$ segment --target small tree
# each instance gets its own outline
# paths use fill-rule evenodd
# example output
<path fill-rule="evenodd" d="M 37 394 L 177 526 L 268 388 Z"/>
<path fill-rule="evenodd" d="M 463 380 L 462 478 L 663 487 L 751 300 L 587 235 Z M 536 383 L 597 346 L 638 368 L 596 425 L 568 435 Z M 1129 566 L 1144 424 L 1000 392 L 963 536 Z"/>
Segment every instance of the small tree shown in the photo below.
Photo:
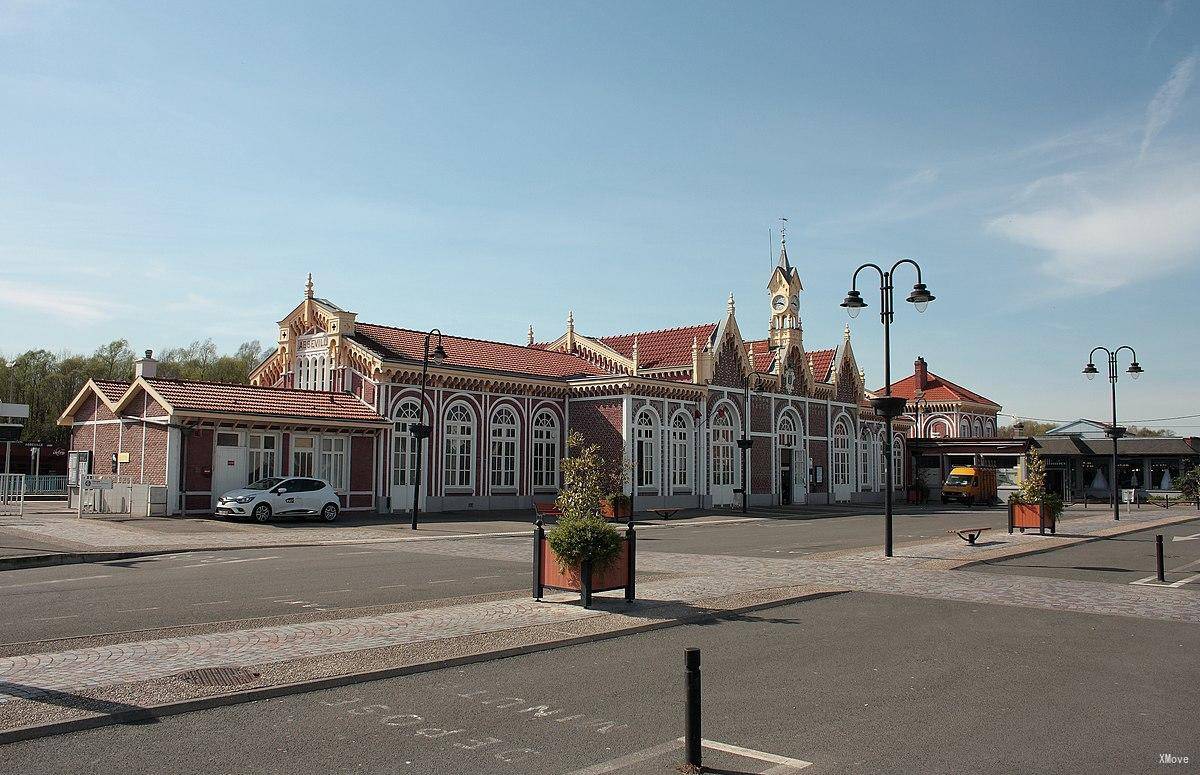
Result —
<path fill-rule="evenodd" d="M 1185 498 L 1189 500 L 1196 500 L 1200 499 L 1200 464 L 1189 469 L 1178 481 L 1177 486 Z"/>
<path fill-rule="evenodd" d="M 609 470 L 596 445 L 585 445 L 581 433 L 571 433 L 566 440 L 570 455 L 561 462 L 562 486 L 556 503 L 563 516 L 547 532 L 547 541 L 562 566 L 574 566 L 590 560 L 594 568 L 603 569 L 614 561 L 621 549 L 621 536 L 618 530 L 601 518 L 601 501 L 606 496 L 610 480 Z"/>
<path fill-rule="evenodd" d="M 1052 517 L 1056 519 L 1063 507 L 1062 500 L 1056 495 L 1047 493 L 1045 486 L 1045 478 L 1046 468 L 1045 463 L 1037 449 L 1031 449 L 1026 458 L 1025 472 L 1013 497 L 1018 502 L 1034 504 L 1040 504 L 1050 511 Z"/>

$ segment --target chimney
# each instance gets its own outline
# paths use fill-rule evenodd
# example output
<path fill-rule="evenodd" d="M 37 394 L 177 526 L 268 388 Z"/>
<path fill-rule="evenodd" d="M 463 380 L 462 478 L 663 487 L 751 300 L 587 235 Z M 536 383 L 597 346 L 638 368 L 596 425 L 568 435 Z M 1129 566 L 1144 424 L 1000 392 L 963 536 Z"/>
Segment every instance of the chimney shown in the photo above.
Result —
<path fill-rule="evenodd" d="M 916 390 L 924 391 L 928 383 L 928 378 L 927 365 L 923 357 L 918 357 L 914 364 L 914 371 L 916 386 Z"/>
<path fill-rule="evenodd" d="M 135 373 L 135 377 L 156 378 L 158 361 L 153 358 L 153 351 L 149 349 L 145 351 L 145 357 L 134 362 Z"/>

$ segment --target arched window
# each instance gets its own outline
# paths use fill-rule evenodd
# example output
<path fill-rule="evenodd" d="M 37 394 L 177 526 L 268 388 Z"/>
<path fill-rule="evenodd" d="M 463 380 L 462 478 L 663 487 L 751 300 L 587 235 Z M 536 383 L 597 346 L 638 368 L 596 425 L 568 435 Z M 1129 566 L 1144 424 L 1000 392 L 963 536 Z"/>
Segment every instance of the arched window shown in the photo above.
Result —
<path fill-rule="evenodd" d="M 672 490 L 690 488 L 691 475 L 692 422 L 690 417 L 680 411 L 673 418 L 670 431 L 670 458 L 671 486 Z"/>
<path fill-rule="evenodd" d="M 517 480 L 517 446 L 518 428 L 516 416 L 509 407 L 501 407 L 492 413 L 490 428 L 490 484 L 493 489 L 515 489 Z"/>
<path fill-rule="evenodd" d="M 983 423 L 977 418 L 974 422 L 973 428 L 974 430 L 974 437 L 981 438 L 984 436 Z"/>
<path fill-rule="evenodd" d="M 717 413 L 712 422 L 712 485 L 717 486 L 733 486 L 735 482 L 734 450 L 735 446 L 734 418 L 722 407 Z"/>
<path fill-rule="evenodd" d="M 634 426 L 636 479 L 638 488 L 650 488 L 656 486 L 657 452 L 656 440 L 658 433 L 658 426 L 657 419 L 651 411 L 644 409 L 636 416 Z"/>
<path fill-rule="evenodd" d="M 780 448 L 795 448 L 799 446 L 797 433 L 795 424 L 790 414 L 785 413 L 780 418 L 778 426 L 778 444 Z"/>
<path fill-rule="evenodd" d="M 964 418 L 960 422 L 960 431 L 959 436 L 962 438 L 967 438 L 971 436 L 970 420 Z"/>
<path fill-rule="evenodd" d="M 985 434 L 989 437 L 996 437 L 996 428 L 995 421 L 991 419 L 988 419 L 985 425 Z"/>
<path fill-rule="evenodd" d="M 413 426 L 419 422 L 420 414 L 418 401 L 409 398 L 400 404 L 395 413 L 394 422 L 392 471 L 392 486 L 410 486 L 415 484 L 417 455 L 420 443 L 413 435 Z"/>
<path fill-rule="evenodd" d="M 474 482 L 474 458 L 475 430 L 473 414 L 465 404 L 457 403 L 450 407 L 446 414 L 444 425 L 444 488 L 449 489 L 470 489 Z"/>
<path fill-rule="evenodd" d="M 848 427 L 844 420 L 839 419 L 834 427 L 832 465 L 832 483 L 836 486 L 848 486 L 850 482 L 850 437 Z"/>
<path fill-rule="evenodd" d="M 944 419 L 940 418 L 931 422 L 930 427 L 929 434 L 931 438 L 947 438 L 951 435 L 950 431 L 951 427 L 949 423 Z"/>
<path fill-rule="evenodd" d="M 893 489 L 903 489 L 905 478 L 903 463 L 904 459 L 904 442 L 902 437 L 896 435 L 893 439 L 892 449 Z"/>
<path fill-rule="evenodd" d="M 861 434 L 859 455 L 860 465 L 860 491 L 870 491 L 875 485 L 873 470 L 875 458 L 872 454 L 872 440 L 874 435 L 864 426 Z"/>
<path fill-rule="evenodd" d="M 533 486 L 537 488 L 554 488 L 558 487 L 559 447 L 559 432 L 557 420 L 552 412 L 544 410 L 537 414 L 534 421 L 532 434 L 533 442 L 532 456 Z"/>

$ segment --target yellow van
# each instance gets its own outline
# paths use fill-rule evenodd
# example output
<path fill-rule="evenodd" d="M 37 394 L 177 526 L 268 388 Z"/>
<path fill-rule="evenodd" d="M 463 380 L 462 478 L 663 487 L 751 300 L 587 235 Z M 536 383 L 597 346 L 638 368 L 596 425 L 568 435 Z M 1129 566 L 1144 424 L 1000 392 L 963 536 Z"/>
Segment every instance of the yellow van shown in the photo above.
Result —
<path fill-rule="evenodd" d="M 979 466 L 957 466 L 952 469 L 942 487 L 941 502 L 946 505 L 950 500 L 957 500 L 969 506 L 977 504 L 990 504 L 995 500 L 997 493 L 997 478 L 995 468 Z"/>

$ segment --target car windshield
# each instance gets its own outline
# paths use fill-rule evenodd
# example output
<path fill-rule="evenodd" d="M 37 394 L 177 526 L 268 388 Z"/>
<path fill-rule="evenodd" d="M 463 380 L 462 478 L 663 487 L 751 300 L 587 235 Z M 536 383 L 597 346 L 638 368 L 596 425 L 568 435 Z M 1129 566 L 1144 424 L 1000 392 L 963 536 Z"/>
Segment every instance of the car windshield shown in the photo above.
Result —
<path fill-rule="evenodd" d="M 281 483 L 284 480 L 280 478 L 269 477 L 255 482 L 251 484 L 247 485 L 245 489 L 252 490 L 269 490 Z"/>
<path fill-rule="evenodd" d="M 974 477 L 963 475 L 950 475 L 944 483 L 949 486 L 971 486 L 974 482 Z"/>

